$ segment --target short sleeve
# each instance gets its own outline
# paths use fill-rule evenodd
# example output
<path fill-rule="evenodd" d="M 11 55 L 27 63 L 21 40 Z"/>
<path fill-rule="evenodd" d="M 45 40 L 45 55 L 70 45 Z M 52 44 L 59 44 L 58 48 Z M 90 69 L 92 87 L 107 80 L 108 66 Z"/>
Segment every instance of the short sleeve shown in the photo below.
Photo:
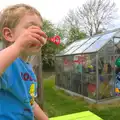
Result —
<path fill-rule="evenodd" d="M 15 68 L 15 63 L 12 63 L 5 71 L 0 77 L 0 89 L 8 89 L 12 86 L 14 77 L 15 72 L 14 74 Z"/>

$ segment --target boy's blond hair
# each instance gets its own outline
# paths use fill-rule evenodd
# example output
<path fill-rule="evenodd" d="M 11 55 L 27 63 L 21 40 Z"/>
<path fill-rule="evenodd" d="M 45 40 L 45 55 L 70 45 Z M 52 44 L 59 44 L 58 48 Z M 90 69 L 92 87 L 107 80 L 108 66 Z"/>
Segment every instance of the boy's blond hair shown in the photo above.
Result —
<path fill-rule="evenodd" d="M 41 21 L 43 21 L 41 16 L 39 12 L 34 8 L 31 6 L 24 4 L 15 4 L 17 5 L 12 5 L 8 7 L 1 12 L 0 19 L 0 32 L 2 32 L 2 29 L 5 27 L 7 27 L 11 29 L 16 27 L 16 26 L 19 22 L 22 17 L 27 13 L 32 13 L 38 15 L 40 17 Z M 0 37 L 2 35 L 1 33 Z"/>

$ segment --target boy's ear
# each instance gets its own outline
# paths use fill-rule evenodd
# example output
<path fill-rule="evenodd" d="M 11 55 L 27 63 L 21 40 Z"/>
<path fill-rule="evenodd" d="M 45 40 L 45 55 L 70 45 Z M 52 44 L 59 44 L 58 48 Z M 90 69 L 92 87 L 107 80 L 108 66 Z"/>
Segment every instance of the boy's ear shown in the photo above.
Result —
<path fill-rule="evenodd" d="M 7 27 L 4 27 L 2 31 L 2 34 L 5 40 L 9 42 L 14 42 L 13 35 L 13 34 L 12 30 Z"/>

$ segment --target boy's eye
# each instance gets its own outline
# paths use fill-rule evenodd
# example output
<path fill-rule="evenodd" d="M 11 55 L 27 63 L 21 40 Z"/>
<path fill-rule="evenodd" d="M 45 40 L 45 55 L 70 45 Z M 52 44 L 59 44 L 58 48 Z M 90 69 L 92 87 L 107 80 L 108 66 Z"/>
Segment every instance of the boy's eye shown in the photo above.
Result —
<path fill-rule="evenodd" d="M 34 24 L 29 24 L 27 25 L 23 28 L 27 28 L 26 29 L 33 25 Z"/>
<path fill-rule="evenodd" d="M 32 22 L 28 23 L 24 28 L 26 28 L 26 29 L 30 27 L 31 26 L 37 26 L 41 28 L 40 26 Z"/>

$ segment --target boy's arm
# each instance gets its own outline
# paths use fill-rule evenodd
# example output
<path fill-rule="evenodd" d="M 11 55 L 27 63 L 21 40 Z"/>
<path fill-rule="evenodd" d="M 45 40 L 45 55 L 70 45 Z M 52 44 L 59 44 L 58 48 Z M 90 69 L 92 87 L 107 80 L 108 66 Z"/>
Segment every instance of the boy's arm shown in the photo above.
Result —
<path fill-rule="evenodd" d="M 1 51 L 0 52 L 0 77 L 2 74 L 9 65 L 20 55 L 20 53 L 24 51 L 25 50 L 32 50 L 30 51 L 34 50 L 32 51 L 36 50 L 36 47 L 34 46 L 30 46 L 33 45 L 40 45 L 38 46 L 44 45 L 46 40 L 43 40 L 42 37 L 46 38 L 46 37 L 45 33 L 42 32 L 39 27 L 33 26 L 31 26 L 23 32 L 12 45 L 8 47 Z"/>
<path fill-rule="evenodd" d="M 38 120 L 48 120 L 48 117 L 46 115 L 35 101 L 34 106 L 34 110 L 33 110 L 35 118 Z"/>
<path fill-rule="evenodd" d="M 0 77 L 2 74 L 9 65 L 18 57 L 20 53 L 20 49 L 16 44 L 12 44 L 12 45 L 0 51 Z"/>

